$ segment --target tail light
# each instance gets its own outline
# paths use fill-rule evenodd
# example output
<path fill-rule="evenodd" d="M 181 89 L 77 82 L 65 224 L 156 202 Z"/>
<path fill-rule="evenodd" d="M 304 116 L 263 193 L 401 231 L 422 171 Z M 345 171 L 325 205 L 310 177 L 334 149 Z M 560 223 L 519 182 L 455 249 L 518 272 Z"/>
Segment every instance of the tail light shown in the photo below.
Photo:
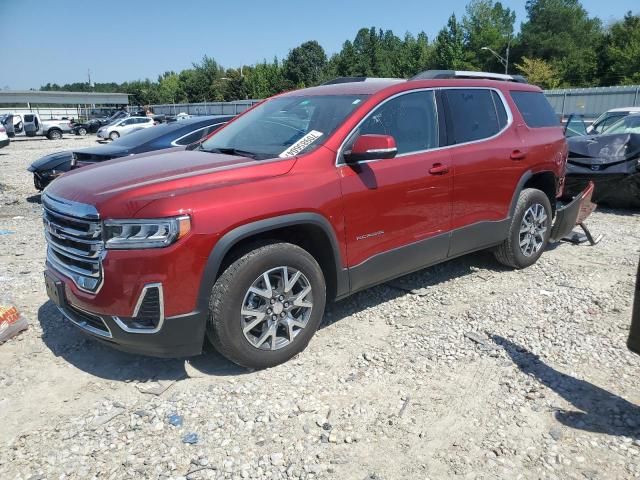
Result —
<path fill-rule="evenodd" d="M 0 133 L 5 133 L 6 131 L 4 127 L 2 126 L 0 126 Z"/>

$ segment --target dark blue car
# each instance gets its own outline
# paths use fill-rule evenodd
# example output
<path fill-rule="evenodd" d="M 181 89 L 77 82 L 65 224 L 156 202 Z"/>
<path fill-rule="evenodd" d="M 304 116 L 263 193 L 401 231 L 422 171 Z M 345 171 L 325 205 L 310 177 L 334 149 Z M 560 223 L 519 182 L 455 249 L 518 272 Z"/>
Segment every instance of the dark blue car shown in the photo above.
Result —
<path fill-rule="evenodd" d="M 225 115 L 223 116 L 200 116 L 159 125 L 138 131 L 122 137 L 110 143 L 82 149 L 59 152 L 45 156 L 32 163 L 28 170 L 34 174 L 34 184 L 37 190 L 42 190 L 58 176 L 74 168 L 89 164 L 132 155 L 169 148 L 185 147 L 191 144 L 198 142 L 231 120 L 233 116 Z"/>

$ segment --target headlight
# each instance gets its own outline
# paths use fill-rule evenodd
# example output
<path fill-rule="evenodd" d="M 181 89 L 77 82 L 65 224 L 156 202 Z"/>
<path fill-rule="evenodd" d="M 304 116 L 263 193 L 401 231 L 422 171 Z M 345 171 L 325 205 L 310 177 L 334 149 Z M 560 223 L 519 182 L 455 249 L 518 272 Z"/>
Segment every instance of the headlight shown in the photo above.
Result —
<path fill-rule="evenodd" d="M 189 233 L 191 227 L 189 215 L 178 217 L 142 220 L 105 220 L 104 225 L 104 241 L 106 249 L 141 249 L 166 247 Z"/>

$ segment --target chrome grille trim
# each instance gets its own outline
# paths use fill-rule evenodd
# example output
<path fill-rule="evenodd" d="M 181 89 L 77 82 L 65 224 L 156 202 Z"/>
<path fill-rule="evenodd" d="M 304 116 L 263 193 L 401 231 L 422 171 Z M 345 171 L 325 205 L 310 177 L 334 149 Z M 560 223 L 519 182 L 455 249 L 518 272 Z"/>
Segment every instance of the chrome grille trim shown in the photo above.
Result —
<path fill-rule="evenodd" d="M 91 293 L 96 293 L 102 287 L 103 279 L 102 258 L 106 255 L 102 239 L 102 226 L 96 209 L 92 206 L 57 198 L 45 192 L 42 196 L 43 212 L 43 221 L 45 228 L 45 237 L 47 241 L 47 260 L 53 268 L 73 280 L 74 284 L 81 290 Z"/>

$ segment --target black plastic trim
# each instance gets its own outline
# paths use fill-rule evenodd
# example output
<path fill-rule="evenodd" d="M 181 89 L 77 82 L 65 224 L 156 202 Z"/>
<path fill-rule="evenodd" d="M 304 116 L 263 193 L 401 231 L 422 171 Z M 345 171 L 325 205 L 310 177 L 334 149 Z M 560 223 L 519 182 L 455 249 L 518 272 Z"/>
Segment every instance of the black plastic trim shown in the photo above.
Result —
<path fill-rule="evenodd" d="M 348 295 L 350 290 L 348 270 L 344 268 L 337 240 L 332 227 L 328 220 L 319 214 L 309 212 L 283 215 L 258 221 L 240 226 L 223 235 L 216 244 L 209 256 L 201 279 L 198 300 L 198 310 L 207 312 L 212 288 L 219 273 L 219 270 L 225 256 L 235 244 L 242 240 L 255 235 L 284 227 L 309 224 L 320 227 L 326 234 L 330 241 L 335 262 L 336 278 L 336 298 L 342 298 Z"/>
<path fill-rule="evenodd" d="M 509 219 L 513 217 L 518 200 L 519 196 L 525 185 L 528 180 L 533 177 L 533 173 L 531 170 L 527 170 L 521 177 L 514 191 L 510 206 L 509 213 Z"/>
<path fill-rule="evenodd" d="M 349 273 L 351 281 L 351 293 L 370 287 L 440 262 L 446 260 L 450 241 L 450 233 L 444 233 L 411 244 L 378 254 L 349 269 Z"/>
<path fill-rule="evenodd" d="M 509 218 L 498 221 L 486 221 L 480 222 L 454 230 L 452 233 L 448 256 L 450 258 L 497 245 L 504 241 L 507 237 L 511 219 L 511 215 Z"/>

